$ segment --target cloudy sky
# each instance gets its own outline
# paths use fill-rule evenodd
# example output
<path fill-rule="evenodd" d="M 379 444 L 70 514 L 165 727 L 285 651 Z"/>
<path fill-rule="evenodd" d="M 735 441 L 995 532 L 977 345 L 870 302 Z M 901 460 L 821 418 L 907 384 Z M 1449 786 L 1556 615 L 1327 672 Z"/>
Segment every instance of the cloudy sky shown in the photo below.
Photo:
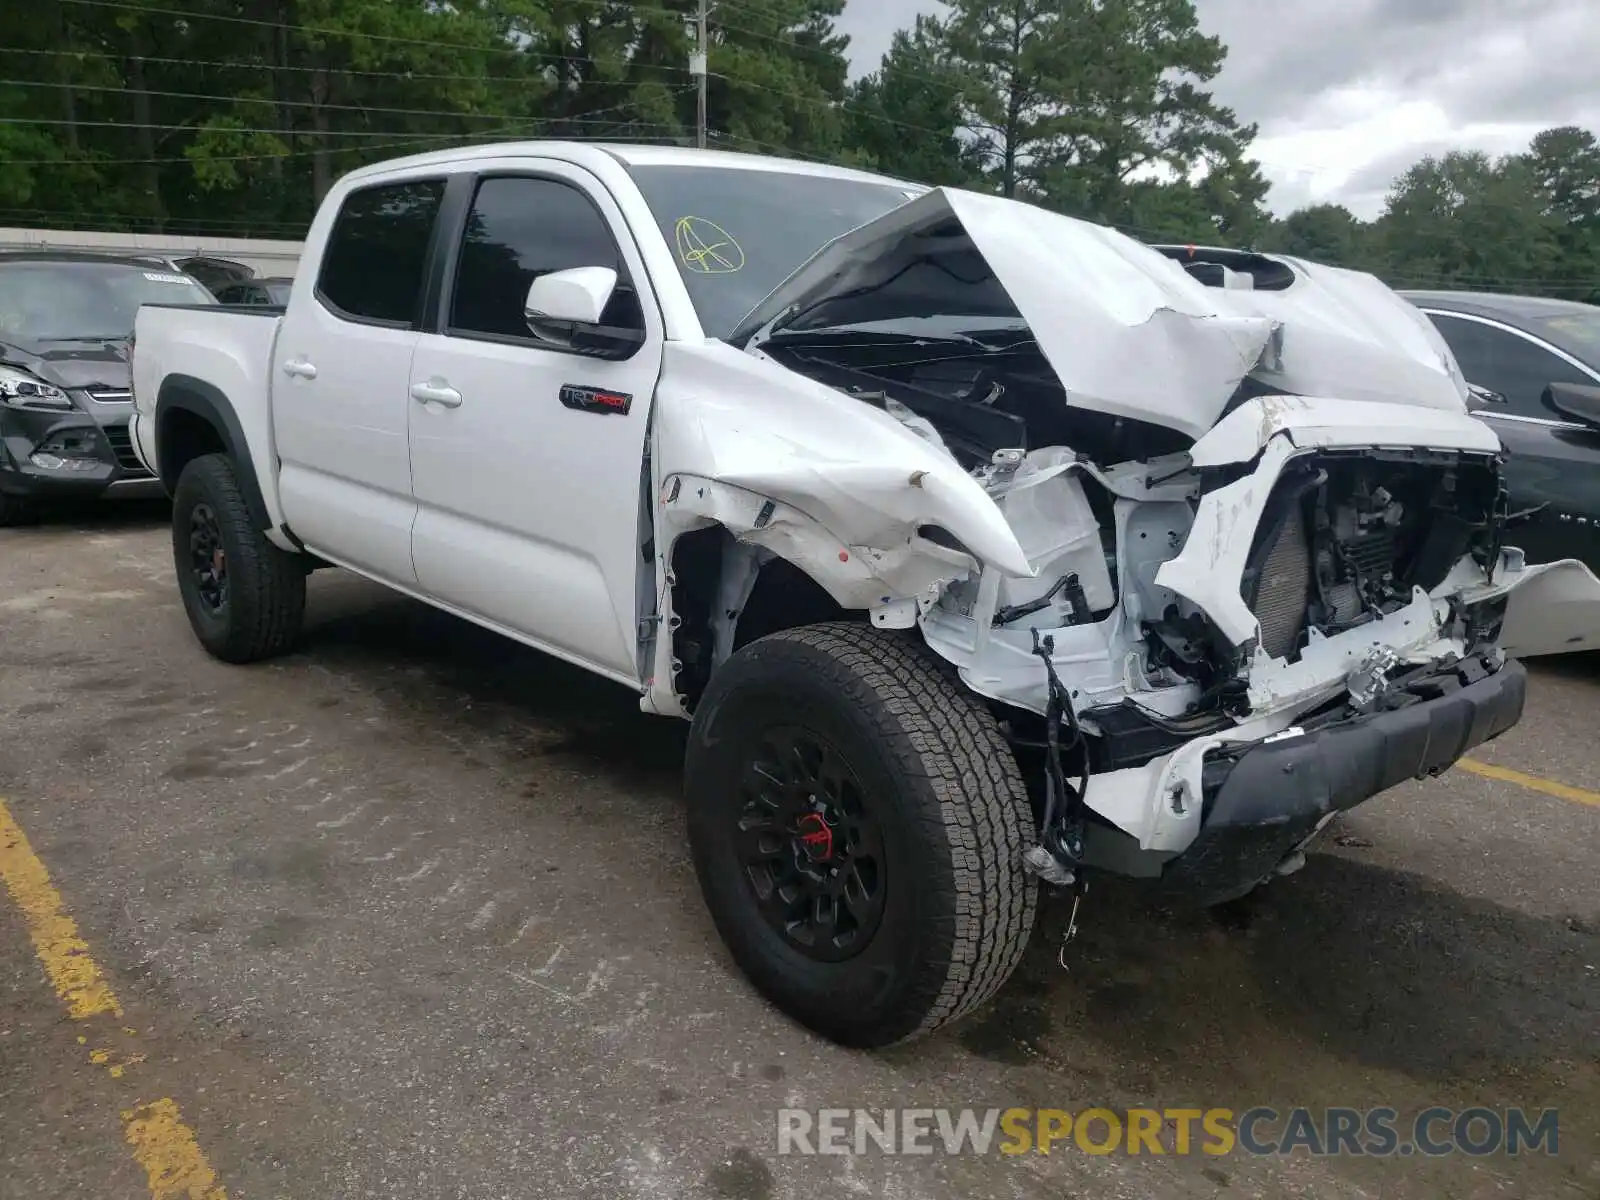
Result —
<path fill-rule="evenodd" d="M 1228 60 L 1214 86 L 1217 97 L 1261 130 L 1253 151 L 1274 186 L 1268 203 L 1280 214 L 1317 201 L 1341 202 L 1363 217 L 1377 216 L 1392 178 L 1423 155 L 1458 147 L 1501 153 L 1523 150 L 1532 134 L 1551 125 L 1578 124 L 1600 132 L 1600 0 L 1195 0 L 1202 27 L 1229 46 Z M 851 64 L 857 73 L 874 69 L 896 29 L 910 24 L 915 13 L 936 11 L 937 0 L 848 0 L 839 28 L 851 35 Z"/>

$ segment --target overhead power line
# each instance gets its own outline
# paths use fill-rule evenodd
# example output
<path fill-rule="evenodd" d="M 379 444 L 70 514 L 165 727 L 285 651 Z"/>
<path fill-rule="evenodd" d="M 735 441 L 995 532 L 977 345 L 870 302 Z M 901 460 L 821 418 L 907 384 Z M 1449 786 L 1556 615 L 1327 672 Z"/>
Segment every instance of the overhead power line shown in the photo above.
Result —
<path fill-rule="evenodd" d="M 207 154 L 203 160 L 208 163 L 264 162 L 292 158 L 309 157 L 318 153 L 336 154 L 367 153 L 388 149 L 403 150 L 425 145 L 433 149 L 442 149 L 437 142 L 411 139 L 391 143 L 337 146 L 314 149 L 289 149 L 279 152 L 255 152 L 223 155 Z M 63 158 L 27 160 L 5 159 L 6 166 L 68 166 L 195 165 L 196 159 L 185 156 L 163 156 L 148 158 Z M 586 135 L 583 141 L 600 143 L 613 142 L 626 144 L 675 145 L 685 142 L 683 135 L 637 135 L 631 134 Z M 511 141 L 518 137 L 516 130 L 460 135 L 459 145 L 474 144 L 468 140 Z"/>
<path fill-rule="evenodd" d="M 514 113 L 480 113 L 457 110 L 404 108 L 328 103 L 300 100 L 279 100 L 267 97 L 231 96 L 213 93 L 180 92 L 148 90 L 143 94 L 171 98 L 215 101 L 221 104 L 251 104 L 277 108 L 282 107 L 413 116 L 426 116 L 486 120 L 513 121 L 528 119 L 557 121 L 563 118 L 546 118 Z M 0 86 L 15 86 L 63 89 L 69 87 L 79 91 L 127 93 L 126 87 L 69 84 L 55 81 L 34 81 L 0 80 Z M 618 109 L 633 107 L 629 104 L 613 106 Z"/>
<path fill-rule="evenodd" d="M 530 55 L 520 47 L 487 45 L 433 38 L 417 38 L 317 25 L 288 23 L 214 13 L 200 13 L 178 9 L 130 3 L 125 0 L 59 0 L 65 4 L 166 16 L 187 21 L 209 21 L 303 33 L 321 37 L 333 37 L 390 44 L 420 46 L 438 50 L 459 50 L 485 54 L 538 56 L 536 52 Z M 663 14 L 681 18 L 687 16 L 682 11 L 640 4 L 630 5 L 633 11 Z M 573 0 L 598 8 L 611 6 L 613 0 Z"/>
<path fill-rule="evenodd" d="M 315 137 L 391 138 L 400 137 L 417 140 L 449 140 L 463 136 L 462 132 L 416 132 L 401 130 L 300 130 L 261 126 L 219 126 L 208 128 L 213 132 L 272 135 L 286 137 L 304 136 Z M 70 125 L 81 128 L 110 128 L 131 130 L 208 132 L 207 128 L 189 124 L 142 123 L 110 121 L 85 121 L 60 118 L 8 118 L 0 118 L 0 125 L 25 126 L 35 125 L 58 126 Z M 527 118 L 527 124 L 630 126 L 641 129 L 677 129 L 676 125 L 659 122 L 637 122 L 625 120 L 598 120 L 574 117 L 570 118 Z"/>
<path fill-rule="evenodd" d="M 406 109 L 344 104 L 324 104 L 301 100 L 282 101 L 265 97 L 246 97 L 204 93 L 147 90 L 145 94 L 167 98 L 213 100 L 221 104 L 251 104 L 274 107 L 310 108 L 323 110 L 484 119 L 519 119 L 517 114 L 480 114 L 455 110 Z M 710 73 L 734 90 L 748 89 L 770 94 L 792 102 L 870 120 L 902 131 L 942 138 L 953 136 L 953 131 L 901 121 L 845 101 L 838 101 L 820 96 L 809 96 L 789 90 L 717 73 Z M 0 86 L 121 94 L 128 88 L 106 85 L 86 85 L 54 80 L 0 80 Z M 413 77 L 405 73 L 366 72 L 368 76 L 404 82 Z M 695 84 L 684 84 L 669 89 L 669 95 L 680 96 L 695 90 Z M 536 86 L 539 80 L 514 81 L 503 77 L 498 82 L 522 82 Z M 248 68 L 279 69 L 259 64 L 237 64 Z M 224 63 L 201 64 L 186 61 L 185 65 L 231 66 Z M 436 78 L 476 79 L 472 76 L 441 76 Z M 176 63 L 184 60 L 164 60 Z"/>
<path fill-rule="evenodd" d="M 526 86 L 543 82 L 542 77 L 536 75 L 516 76 L 463 73 L 454 74 L 388 70 L 384 71 L 340 67 L 330 68 L 254 62 L 196 59 L 155 56 L 141 56 L 143 63 L 234 71 L 259 71 L 310 74 L 321 73 L 340 77 L 369 78 L 404 82 L 412 81 L 465 82 Z M 0 54 L 69 58 L 79 62 L 86 62 L 105 56 L 93 51 L 0 47 Z M 81 88 L 85 85 L 70 82 L 48 81 L 55 86 Z M 652 67 L 656 70 L 687 74 L 687 68 Z M 588 62 L 585 58 L 561 55 L 556 57 L 565 61 Z M 541 57 L 537 52 L 525 51 L 531 57 Z"/>
<path fill-rule="evenodd" d="M 234 154 L 205 154 L 204 162 L 260 162 L 305 157 L 320 153 L 341 154 L 356 153 L 367 154 L 387 150 L 409 150 L 426 144 L 438 149 L 440 139 L 453 139 L 458 145 L 480 141 L 498 141 L 541 136 L 538 131 L 528 129 L 530 125 L 562 125 L 590 119 L 630 106 L 618 105 L 583 112 L 568 118 L 532 119 L 519 122 L 516 126 L 446 135 L 395 133 L 397 140 L 389 142 L 291 149 L 275 152 L 249 152 Z M 6 160 L 7 166 L 88 166 L 195 165 L 196 159 L 184 155 L 170 156 L 105 158 L 89 156 Z M 682 140 L 680 134 L 650 135 L 630 132 L 624 135 L 584 134 L 584 140 L 674 144 Z M 676 130 L 675 126 L 648 126 L 640 124 L 632 128 L 668 128 Z M 304 132 L 292 132 L 285 136 L 307 136 Z"/>
<path fill-rule="evenodd" d="M 511 46 L 496 46 L 428 38 L 415 38 L 317 25 L 287 23 L 213 13 L 202 13 L 130 3 L 126 0 L 59 0 L 66 4 L 167 16 L 181 20 L 224 22 L 252 27 L 277 29 L 325 37 L 491 54 L 541 58 L 557 61 L 585 62 L 586 58 Z M 791 52 L 826 56 L 830 51 L 799 41 L 792 33 L 785 37 L 718 20 L 716 30 L 781 46 Z M 628 6 L 632 12 L 668 16 L 687 22 L 694 14 L 686 10 L 634 3 Z M 896 72 L 903 78 L 916 79 L 956 92 L 963 89 L 947 80 L 903 70 Z M 612 8 L 616 0 L 572 0 L 597 9 Z M 656 68 L 690 73 L 687 68 Z M 766 15 L 745 7 L 751 15 Z"/>
<path fill-rule="evenodd" d="M 363 41 L 578 63 L 593 62 L 591 58 L 550 52 L 527 47 L 497 46 L 428 38 L 414 38 L 318 25 L 289 23 L 131 3 L 126 0 L 59 0 L 65 4 L 166 16 L 189 21 L 211 21 Z M 719 75 L 734 86 L 755 87 L 811 105 L 830 106 L 910 131 L 937 134 L 942 131 L 898 121 L 854 107 L 847 101 L 805 96 Z M 718 19 L 712 32 L 724 32 L 780 46 L 790 52 L 826 56 L 832 52 L 800 41 L 793 35 L 772 34 Z M 897 66 L 894 73 L 899 78 L 919 81 L 955 94 L 965 91 L 964 84 Z M 674 17 L 687 23 L 696 15 L 687 9 L 631 3 L 630 11 Z M 1259 166 L 1303 174 L 1316 174 L 1326 168 L 1252 158 Z M 772 15 L 750 5 L 718 0 L 715 9 L 732 9 L 758 18 Z M 648 64 L 651 72 L 692 75 L 690 68 Z M 249 69 L 294 70 L 321 70 L 325 68 L 294 68 L 263 64 L 232 64 Z M 569 0 L 598 10 L 611 8 L 616 0 Z M 477 80 L 477 76 L 440 75 L 434 76 L 409 75 L 413 78 Z M 385 73 L 325 69 L 334 74 L 370 74 L 381 78 Z M 188 60 L 147 59 L 183 65 L 228 65 L 192 63 Z M 15 51 L 0 47 L 0 52 L 55 53 L 72 54 L 68 51 Z M 394 72 L 388 77 L 405 79 L 410 73 Z"/>

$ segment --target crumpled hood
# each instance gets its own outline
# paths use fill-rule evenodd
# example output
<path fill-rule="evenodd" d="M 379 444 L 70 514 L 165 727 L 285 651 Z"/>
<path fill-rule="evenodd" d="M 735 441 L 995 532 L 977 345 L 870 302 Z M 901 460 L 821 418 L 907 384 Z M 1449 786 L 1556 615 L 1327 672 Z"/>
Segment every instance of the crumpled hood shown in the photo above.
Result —
<path fill-rule="evenodd" d="M 1281 290 L 1212 290 L 1220 306 L 1243 316 L 1263 316 L 1282 325 L 1279 353 L 1250 373 L 1254 380 L 1274 390 L 1303 396 L 1335 395 L 1348 400 L 1402 403 L 1454 412 L 1467 412 L 1467 383 L 1442 336 L 1423 313 L 1371 274 L 1271 254 L 1261 256 L 1288 266 L 1295 281 Z"/>
<path fill-rule="evenodd" d="M 42 341 L 19 338 L 15 335 L 0 333 L 0 362 L 26 371 L 47 383 L 67 389 L 88 387 L 129 388 L 131 377 L 126 341 L 116 341 L 87 343 Z"/>
<path fill-rule="evenodd" d="M 975 325 L 1014 314 L 1024 319 L 1075 406 L 1170 427 L 1196 438 L 1212 426 L 1245 375 L 1256 365 L 1273 334 L 1273 321 L 1219 304 L 1219 296 L 1158 252 L 1111 229 L 1001 198 L 955 189 L 934 189 L 825 246 L 743 320 L 729 340 L 753 345 L 827 301 L 829 323 L 956 314 L 976 318 Z M 891 296 L 879 289 L 890 280 L 901 281 Z"/>
<path fill-rule="evenodd" d="M 1029 204 L 943 187 L 926 193 L 825 246 L 748 315 L 729 340 L 754 347 L 774 332 L 818 322 L 831 325 L 959 316 L 976 329 L 1022 318 L 1075 406 L 1169 427 L 1197 439 L 1214 425 L 1245 376 L 1268 392 L 1407 404 L 1456 412 L 1467 411 L 1467 385 L 1447 345 L 1427 318 L 1373 275 L 1275 255 L 1261 256 L 1289 266 L 1295 279 L 1285 289 L 1256 291 L 1207 287 L 1171 257 L 1109 228 L 1063 216 Z"/>

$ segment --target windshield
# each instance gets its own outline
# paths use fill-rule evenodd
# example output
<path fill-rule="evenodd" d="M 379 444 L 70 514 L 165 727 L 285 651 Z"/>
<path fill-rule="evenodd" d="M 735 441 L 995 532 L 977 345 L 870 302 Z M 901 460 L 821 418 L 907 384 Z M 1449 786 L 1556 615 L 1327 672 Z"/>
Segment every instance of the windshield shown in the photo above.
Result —
<path fill-rule="evenodd" d="M 144 303 L 216 304 L 215 297 L 188 276 L 137 264 L 59 261 L 0 262 L 0 334 L 33 341 L 125 338 L 132 332 L 137 311 Z"/>
<path fill-rule="evenodd" d="M 1600 369 L 1600 306 L 1589 312 L 1572 312 L 1543 320 L 1546 338 L 1583 360 L 1591 368 Z"/>
<path fill-rule="evenodd" d="M 887 181 L 872 182 L 765 169 L 643 166 L 631 170 L 674 255 L 704 330 L 712 337 L 726 338 L 746 314 L 829 241 L 894 209 L 917 193 L 913 189 Z"/>

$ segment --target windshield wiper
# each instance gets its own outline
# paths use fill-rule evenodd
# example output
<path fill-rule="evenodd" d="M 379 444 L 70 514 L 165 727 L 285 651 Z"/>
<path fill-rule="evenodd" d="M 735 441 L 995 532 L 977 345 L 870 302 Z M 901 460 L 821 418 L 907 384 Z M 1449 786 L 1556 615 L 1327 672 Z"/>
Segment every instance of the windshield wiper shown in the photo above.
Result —
<path fill-rule="evenodd" d="M 35 339 L 40 342 L 44 342 L 60 344 L 89 344 L 125 341 L 130 335 L 125 333 L 119 334 L 80 336 L 41 336 Z"/>
<path fill-rule="evenodd" d="M 836 326 L 805 330 L 786 330 L 773 333 L 763 341 L 761 345 L 806 345 L 847 343 L 865 347 L 876 345 L 964 344 L 979 346 L 983 344 L 968 335 L 959 333 L 942 334 L 908 333 L 889 330 L 870 330 L 844 326 Z"/>
<path fill-rule="evenodd" d="M 966 347 L 978 354 L 1003 354 L 1035 343 L 1035 338 L 1021 330 L 995 330 L 996 333 L 1018 333 L 1023 335 L 998 346 L 963 332 L 936 333 L 926 332 L 916 333 L 887 330 L 870 330 L 846 326 L 836 326 L 807 330 L 785 330 L 774 333 L 762 342 L 763 346 L 794 346 L 845 345 L 862 348 L 877 346 L 898 347 L 923 345 L 933 347 L 955 346 Z"/>

